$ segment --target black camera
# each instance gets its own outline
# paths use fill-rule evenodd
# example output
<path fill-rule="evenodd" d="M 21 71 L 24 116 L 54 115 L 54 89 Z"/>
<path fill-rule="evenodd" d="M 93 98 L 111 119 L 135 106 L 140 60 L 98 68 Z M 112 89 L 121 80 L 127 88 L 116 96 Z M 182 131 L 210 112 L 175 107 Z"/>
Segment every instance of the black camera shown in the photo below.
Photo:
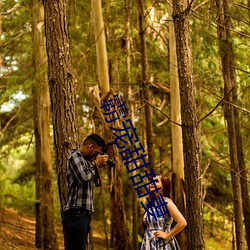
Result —
<path fill-rule="evenodd" d="M 115 144 L 116 143 L 115 140 L 116 139 L 112 140 L 106 143 L 104 147 L 102 149 L 102 153 L 100 154 L 104 155 L 102 154 L 107 154 L 108 151 L 110 146 Z M 116 162 L 112 159 L 110 157 L 107 162 L 106 162 L 109 167 L 111 168 L 115 167 Z"/>
<path fill-rule="evenodd" d="M 101 186 L 101 182 L 98 169 L 96 165 L 94 163 L 94 167 L 96 175 L 94 180 L 96 187 L 100 187 Z M 107 142 L 103 148 L 102 147 L 102 151 L 101 155 L 107 154 L 108 151 L 110 146 L 114 144 L 115 144 L 115 140 L 110 140 L 112 141 Z M 110 158 L 106 161 L 107 165 L 111 168 L 115 167 L 116 162 Z"/>

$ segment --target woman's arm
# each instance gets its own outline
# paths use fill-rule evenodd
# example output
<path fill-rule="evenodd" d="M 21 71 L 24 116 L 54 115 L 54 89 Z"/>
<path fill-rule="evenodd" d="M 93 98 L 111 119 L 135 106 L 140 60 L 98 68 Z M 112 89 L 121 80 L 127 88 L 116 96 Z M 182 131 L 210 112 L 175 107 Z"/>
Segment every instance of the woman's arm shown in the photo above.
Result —
<path fill-rule="evenodd" d="M 171 216 L 174 220 L 176 223 L 175 227 L 168 233 L 160 230 L 158 230 L 155 234 L 156 237 L 160 237 L 167 240 L 172 237 L 179 233 L 181 231 L 186 227 L 187 223 L 185 219 L 176 206 L 172 201 L 173 200 L 168 199 L 168 202 L 167 207 L 169 211 Z"/>

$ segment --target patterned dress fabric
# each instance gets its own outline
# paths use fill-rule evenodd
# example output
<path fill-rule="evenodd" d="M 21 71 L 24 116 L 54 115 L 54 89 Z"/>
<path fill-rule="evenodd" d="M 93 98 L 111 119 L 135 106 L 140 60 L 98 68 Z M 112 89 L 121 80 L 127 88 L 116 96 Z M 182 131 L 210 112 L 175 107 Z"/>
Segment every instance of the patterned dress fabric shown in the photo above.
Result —
<path fill-rule="evenodd" d="M 161 230 L 167 232 L 171 231 L 171 225 L 173 221 L 173 218 L 167 214 L 166 213 L 165 218 L 163 217 L 157 217 L 157 221 L 153 215 L 149 215 L 150 217 L 150 223 L 148 216 L 147 212 L 146 212 L 143 217 L 143 221 L 144 223 L 147 227 L 145 231 L 141 247 L 141 250 L 180 250 L 180 248 L 177 241 L 175 237 L 173 237 L 168 240 L 163 240 L 165 239 L 155 237 L 154 234 L 157 230 Z M 153 211 L 152 214 L 156 214 L 156 211 Z M 158 209 L 154 207 L 150 209 Z"/>

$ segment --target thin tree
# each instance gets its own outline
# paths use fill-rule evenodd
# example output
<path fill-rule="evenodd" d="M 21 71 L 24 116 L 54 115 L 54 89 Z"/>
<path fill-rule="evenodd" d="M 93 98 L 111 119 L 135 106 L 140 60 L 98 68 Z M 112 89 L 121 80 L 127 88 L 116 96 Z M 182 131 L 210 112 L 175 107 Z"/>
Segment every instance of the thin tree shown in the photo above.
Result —
<path fill-rule="evenodd" d="M 50 92 L 52 117 L 54 136 L 55 160 L 58 177 L 58 185 L 61 208 L 62 210 L 67 198 L 66 173 L 66 164 L 67 156 L 72 148 L 77 148 L 78 133 L 77 131 L 75 109 L 75 94 L 70 55 L 70 51 L 68 29 L 67 6 L 67 0 L 56 0 L 52 1 L 48 0 L 44 0 L 45 25 L 46 47 L 48 59 L 48 79 Z"/>
<path fill-rule="evenodd" d="M 139 18 L 139 34 L 140 38 L 141 56 L 142 79 L 141 92 L 141 96 L 142 98 L 146 103 L 144 110 L 145 116 L 146 138 L 147 147 L 148 151 L 148 159 L 153 169 L 154 167 L 155 160 L 153 134 L 152 115 L 152 111 L 151 107 L 147 104 L 147 101 L 149 101 L 149 89 L 148 82 L 149 78 L 148 73 L 148 61 L 147 57 L 146 36 L 146 26 L 145 11 L 144 0 L 138 0 Z"/>
<path fill-rule="evenodd" d="M 126 217 L 125 213 L 123 195 L 122 172 L 121 163 L 118 156 L 119 156 L 117 147 L 114 147 L 114 156 L 116 159 L 116 166 L 113 171 L 113 175 L 111 197 L 111 205 L 113 226 L 114 238 L 114 245 L 115 249 L 124 250 L 128 249 L 129 242 L 128 241 L 128 234 L 126 222 Z M 110 88 L 108 70 L 108 63 L 107 56 L 106 43 L 102 13 L 101 0 L 92 0 L 93 8 L 94 27 L 95 33 L 96 45 L 98 73 L 99 84 L 101 92 L 101 99 L 103 100 L 109 97 Z M 110 130 L 103 123 L 104 132 L 104 136 L 106 140 L 110 140 Z M 101 102 L 98 102 L 97 107 L 99 108 Z"/>
<path fill-rule="evenodd" d="M 248 19 L 249 25 L 250 27 L 250 0 L 247 1 L 248 5 L 248 15 L 249 21 Z"/>
<path fill-rule="evenodd" d="M 103 21 L 102 12 L 101 1 L 97 0 L 97 1 L 93 0 L 95 1 L 91 1 L 92 7 L 93 16 L 94 30 L 96 42 L 96 48 L 97 70 L 97 74 L 101 91 L 101 94 L 104 95 L 110 90 L 109 82 L 108 67 L 108 63 L 106 45 L 106 41 L 104 29 L 104 25 Z M 102 201 L 103 215 L 104 229 L 106 241 L 106 249 L 108 250 L 109 248 L 108 234 L 107 229 L 107 225 L 105 215 L 105 208 L 104 203 L 103 196 L 101 197 Z M 103 188 L 101 185 L 100 190 L 101 196 L 103 193 Z"/>
<path fill-rule="evenodd" d="M 227 0 L 216 0 L 218 19 L 218 27 L 219 51 L 221 59 L 222 66 L 222 70 L 224 82 L 225 109 L 224 113 L 227 123 L 230 154 L 231 172 L 232 185 L 233 189 L 235 222 L 236 236 L 236 241 L 237 249 L 245 249 L 244 235 L 243 220 L 243 213 L 241 191 L 241 182 L 240 178 L 241 172 L 239 162 L 239 154 L 243 151 L 240 152 L 238 147 L 241 140 L 239 137 L 239 125 L 235 124 L 239 122 L 238 117 L 238 113 L 235 108 L 232 104 L 236 104 L 237 98 L 236 73 L 234 65 L 234 55 L 232 41 L 230 31 L 230 17 L 229 4 Z M 249 211 L 245 214 L 249 216 Z M 248 230 L 248 224 L 245 229 Z M 249 209 L 249 203 L 248 205 L 247 210 Z M 245 217 L 245 220 L 250 219 Z M 238 144 L 237 141 L 237 135 L 238 137 Z"/>
<path fill-rule="evenodd" d="M 174 201 L 181 213 L 185 216 L 185 202 L 184 181 L 184 160 L 183 153 L 182 134 L 182 130 L 180 125 L 181 123 L 180 93 L 179 86 L 178 69 L 177 64 L 176 45 L 176 41 L 173 22 L 172 20 L 168 22 L 169 28 L 169 54 L 170 60 L 169 59 L 170 67 L 170 95 L 171 117 L 172 122 L 171 125 L 172 149 L 172 167 L 173 171 L 172 178 L 172 183 L 173 197 Z M 186 247 L 186 234 L 184 229 L 177 237 L 180 247 L 180 248 L 184 250 Z M 173 11 L 172 6 L 168 3 L 168 11 L 170 17 Z"/>
<path fill-rule="evenodd" d="M 102 15 L 102 11 L 101 0 L 92 0 L 92 6 L 93 4 L 92 11 L 93 9 L 94 27 L 96 43 L 97 64 L 97 67 L 98 77 L 101 93 L 104 96 L 108 92 L 110 91 L 108 64 L 106 45 L 106 40 L 105 36 L 103 19 Z"/>
<path fill-rule="evenodd" d="M 132 7 L 131 0 L 124 0 L 126 15 L 126 24 L 125 28 L 126 32 L 126 65 L 127 81 L 129 85 L 128 88 L 128 102 L 130 105 L 131 115 L 131 119 L 133 126 L 134 124 L 134 111 L 135 109 L 133 93 L 131 83 L 131 30 L 131 16 L 132 12 L 131 5 Z M 134 189 L 131 193 L 132 205 L 131 210 L 132 208 L 132 246 L 134 250 L 138 250 L 138 203 L 137 194 L 135 190 Z M 133 170 L 132 175 L 133 175 L 137 174 Z"/>
<path fill-rule="evenodd" d="M 2 0 L 0 0 L 0 37 L 2 37 Z M 0 69 L 2 68 L 2 54 L 0 51 Z M 1 122 L 1 118 L 0 120 L 0 142 L 1 140 L 2 133 Z M 2 206 L 2 195 L 0 195 L 0 207 Z M 2 193 L 2 185 L 0 182 L 0 193 Z M 0 208 L 0 216 L 2 217 L 2 211 Z M 0 224 L 0 231 L 1 229 L 1 222 Z M 2 74 L 1 70 L 0 70 L 0 74 Z M 0 84 L 0 88 L 2 87 Z"/>
<path fill-rule="evenodd" d="M 240 173 L 241 179 L 240 177 L 241 187 L 242 203 L 244 219 L 245 230 L 247 243 L 248 249 L 250 249 L 250 200 L 248 192 L 248 186 L 247 173 L 245 164 L 245 160 L 243 150 L 243 146 L 241 133 L 240 128 L 240 121 L 238 109 L 234 108 L 235 122 L 236 135 L 237 147 L 238 158 L 239 164 Z"/>
<path fill-rule="evenodd" d="M 191 45 L 191 39 L 189 23 L 191 6 L 186 0 L 173 0 L 173 17 L 176 39 L 176 48 L 177 56 L 180 94 L 181 106 L 182 131 L 183 137 L 184 166 L 186 201 L 186 216 L 188 225 L 187 230 L 187 249 L 192 250 L 204 249 L 203 228 L 202 201 L 201 180 L 200 176 L 201 174 L 199 154 L 198 125 L 197 121 L 195 97 L 194 92 L 194 80 L 193 65 Z"/>
<path fill-rule="evenodd" d="M 2 37 L 2 0 L 0 0 L 0 37 Z M 0 51 L 0 69 L 2 66 L 2 60 L 3 62 L 2 58 L 2 54 Z"/>
<path fill-rule="evenodd" d="M 34 109 L 34 124 L 36 144 L 36 195 L 38 202 L 37 201 L 36 218 L 36 247 L 43 249 L 51 249 L 55 250 L 58 249 L 54 210 L 53 193 L 52 156 L 51 158 L 50 135 L 50 109 L 49 86 L 48 88 L 46 65 L 47 61 L 45 45 L 44 28 L 44 10 L 41 0 L 34 0 L 33 5 L 33 55 L 34 61 L 35 81 L 33 89 Z"/>

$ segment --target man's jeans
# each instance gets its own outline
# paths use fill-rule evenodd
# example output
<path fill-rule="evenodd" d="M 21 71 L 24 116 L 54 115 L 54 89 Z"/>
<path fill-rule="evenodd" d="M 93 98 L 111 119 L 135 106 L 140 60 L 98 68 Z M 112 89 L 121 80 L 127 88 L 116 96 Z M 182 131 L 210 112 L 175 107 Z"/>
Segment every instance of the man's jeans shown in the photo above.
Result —
<path fill-rule="evenodd" d="M 65 250 L 86 250 L 87 244 L 87 237 L 90 230 L 90 226 L 91 216 L 89 211 L 79 208 L 70 208 L 63 213 L 62 220 L 64 236 Z"/>

